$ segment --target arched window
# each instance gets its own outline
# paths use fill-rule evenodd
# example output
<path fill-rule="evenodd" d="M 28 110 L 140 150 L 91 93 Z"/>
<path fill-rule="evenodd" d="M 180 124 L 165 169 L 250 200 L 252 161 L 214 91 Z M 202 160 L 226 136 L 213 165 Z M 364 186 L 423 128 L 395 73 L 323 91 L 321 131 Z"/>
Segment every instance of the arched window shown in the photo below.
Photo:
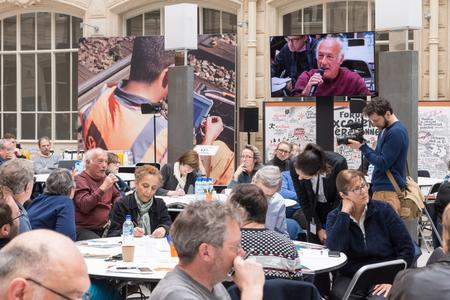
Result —
<path fill-rule="evenodd" d="M 0 20 L 0 120 L 1 134 L 12 132 L 21 140 L 35 140 L 41 136 L 48 136 L 55 140 L 77 140 L 77 89 L 75 84 L 77 76 L 77 64 L 78 42 L 82 36 L 81 19 L 70 15 L 51 12 L 30 12 L 6 17 Z"/>
<path fill-rule="evenodd" d="M 229 12 L 207 8 L 198 7 L 198 25 L 199 34 L 235 33 L 237 33 L 237 15 Z M 129 36 L 156 35 L 162 35 L 164 26 L 162 16 L 164 9 L 159 9 L 143 13 L 126 19 L 126 35 Z"/>

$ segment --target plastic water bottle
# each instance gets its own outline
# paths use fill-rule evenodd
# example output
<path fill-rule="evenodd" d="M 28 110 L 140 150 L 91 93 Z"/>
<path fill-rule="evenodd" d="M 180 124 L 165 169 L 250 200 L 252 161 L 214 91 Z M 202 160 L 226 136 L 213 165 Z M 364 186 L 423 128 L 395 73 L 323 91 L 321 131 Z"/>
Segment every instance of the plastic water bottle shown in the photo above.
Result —
<path fill-rule="evenodd" d="M 369 164 L 368 168 L 368 172 L 367 173 L 369 181 L 371 182 L 372 177 L 374 169 L 374 165 L 370 164 Z"/>
<path fill-rule="evenodd" d="M 133 242 L 134 234 L 134 225 L 132 221 L 131 220 L 131 215 L 128 214 L 127 213 L 125 222 L 123 224 L 122 239 L 123 245 L 130 244 Z"/>
<path fill-rule="evenodd" d="M 195 196 L 197 200 L 203 200 L 204 191 L 203 178 L 199 177 L 196 178 L 195 187 Z"/>

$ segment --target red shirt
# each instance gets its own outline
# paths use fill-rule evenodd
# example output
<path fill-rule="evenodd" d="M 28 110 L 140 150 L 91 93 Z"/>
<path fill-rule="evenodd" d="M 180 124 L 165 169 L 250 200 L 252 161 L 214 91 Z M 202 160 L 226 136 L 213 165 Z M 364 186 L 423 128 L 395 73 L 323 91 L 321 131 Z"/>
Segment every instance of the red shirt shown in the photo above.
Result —
<path fill-rule="evenodd" d="M 115 185 L 106 191 L 99 189 L 105 178 L 102 178 L 97 180 L 88 175 L 87 171 L 84 171 L 75 177 L 76 189 L 74 198 L 75 210 L 75 221 L 77 229 L 81 228 L 99 230 L 106 224 L 109 218 L 109 214 L 113 204 L 122 197 L 121 196 Z"/>

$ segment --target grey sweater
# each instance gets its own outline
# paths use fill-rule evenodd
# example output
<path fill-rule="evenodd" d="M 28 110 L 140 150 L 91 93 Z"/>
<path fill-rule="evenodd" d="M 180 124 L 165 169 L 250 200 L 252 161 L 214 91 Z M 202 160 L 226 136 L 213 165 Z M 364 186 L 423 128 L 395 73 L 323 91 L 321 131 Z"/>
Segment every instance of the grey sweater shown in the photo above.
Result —
<path fill-rule="evenodd" d="M 34 159 L 34 170 L 36 174 L 39 174 L 50 173 L 55 169 L 58 167 L 58 163 L 61 158 L 61 156 L 60 155 L 55 153 L 47 157 L 40 154 Z"/>

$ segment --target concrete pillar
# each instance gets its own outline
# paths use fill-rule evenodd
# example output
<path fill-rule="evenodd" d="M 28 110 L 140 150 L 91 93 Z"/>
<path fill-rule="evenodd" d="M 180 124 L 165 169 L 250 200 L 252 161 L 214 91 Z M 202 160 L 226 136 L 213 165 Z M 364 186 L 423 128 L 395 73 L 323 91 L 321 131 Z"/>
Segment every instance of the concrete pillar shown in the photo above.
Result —
<path fill-rule="evenodd" d="M 434 100 L 438 100 L 438 91 L 439 69 L 439 0 L 430 0 L 430 27 L 428 40 L 429 52 L 429 99 Z"/>

